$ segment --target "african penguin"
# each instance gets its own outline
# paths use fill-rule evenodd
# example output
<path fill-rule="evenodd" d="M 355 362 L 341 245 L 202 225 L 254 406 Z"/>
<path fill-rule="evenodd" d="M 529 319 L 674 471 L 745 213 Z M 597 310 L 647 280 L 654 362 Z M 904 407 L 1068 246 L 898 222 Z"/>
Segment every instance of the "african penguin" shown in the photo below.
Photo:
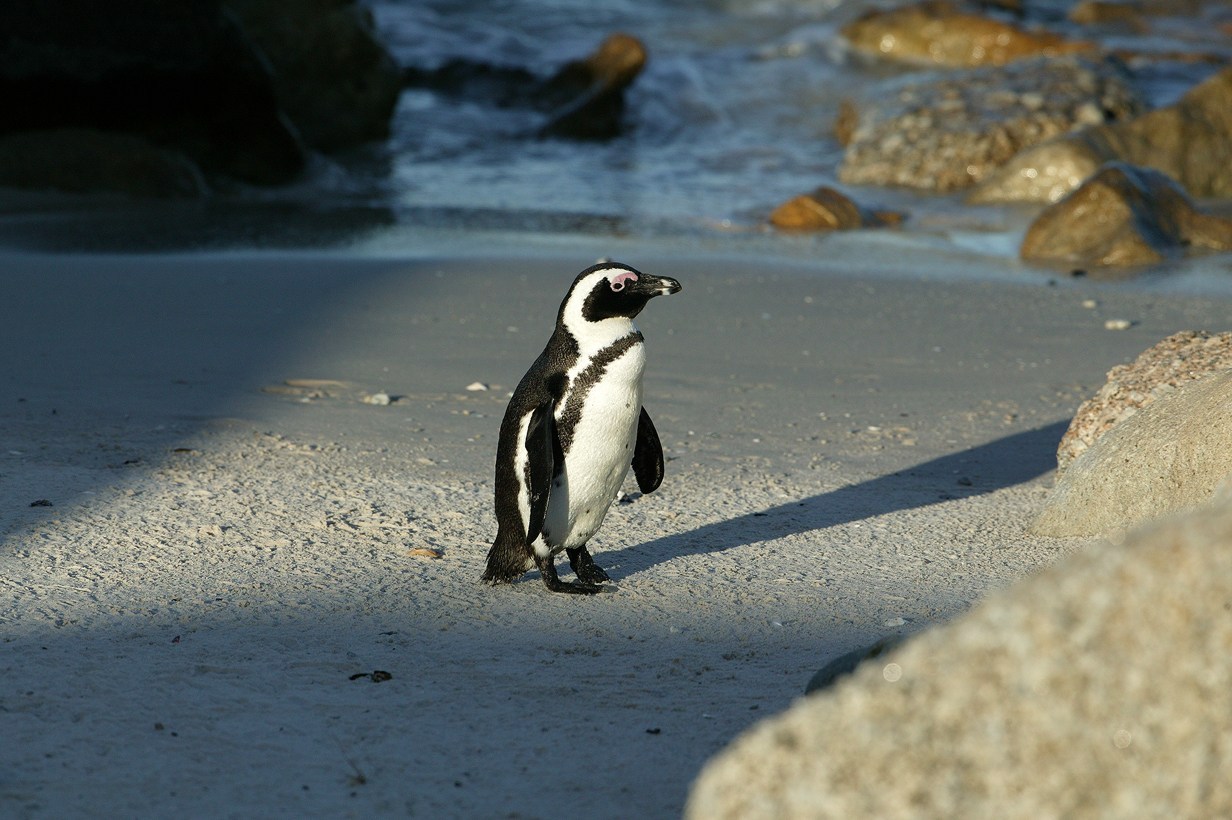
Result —
<path fill-rule="evenodd" d="M 495 507 L 498 529 L 482 580 L 494 585 L 515 581 L 533 565 L 538 567 L 545 585 L 554 592 L 594 594 L 609 577 L 593 560 L 585 545 L 598 529 L 632 465 L 640 490 L 646 494 L 658 488 L 663 476 L 663 455 L 657 433 L 642 403 L 642 379 L 645 362 L 643 337 L 632 321 L 653 297 L 678 292 L 682 286 L 674 279 L 644 274 L 628 266 L 604 261 L 579 273 L 561 304 L 554 331 L 545 348 L 516 387 L 501 423 L 495 469 Z M 555 568 L 555 556 L 564 549 L 578 581 L 562 583 Z"/>

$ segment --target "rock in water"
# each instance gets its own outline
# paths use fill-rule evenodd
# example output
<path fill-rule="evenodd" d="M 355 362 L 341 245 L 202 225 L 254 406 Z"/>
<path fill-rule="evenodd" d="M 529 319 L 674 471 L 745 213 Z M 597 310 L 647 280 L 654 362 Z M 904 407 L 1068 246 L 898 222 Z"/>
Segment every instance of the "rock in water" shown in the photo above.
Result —
<path fill-rule="evenodd" d="M 1187 384 L 1147 405 L 1105 433 L 1061 474 L 1031 530 L 1033 534 L 1049 536 L 1094 536 L 1121 532 L 1160 516 L 1196 507 L 1210 500 L 1220 484 L 1232 476 L 1232 370 L 1223 370 Z"/>
<path fill-rule="evenodd" d="M 1057 201 L 1107 162 L 1117 160 L 1136 165 L 1151 167 L 1178 181 L 1191 195 L 1199 197 L 1232 197 L 1232 68 L 1227 68 L 1190 90 L 1179 102 L 1123 122 L 1112 122 L 1044 142 L 1023 151 L 990 176 L 969 196 L 969 202 L 982 203 L 1021 201 Z"/>
<path fill-rule="evenodd" d="M 1021 257 L 1027 261 L 1082 267 L 1118 266 L 1152 264 L 1196 250 L 1216 251 L 1232 249 L 1232 220 L 1202 213 L 1195 208 L 1179 185 L 1158 171 L 1110 162 L 1065 198 L 1045 209 L 1028 229 L 1020 249 Z"/>
<path fill-rule="evenodd" d="M 541 134 L 545 136 L 579 139 L 608 139 L 619 135 L 624 108 L 624 92 L 642 71 L 647 57 L 645 48 L 638 39 L 627 34 L 617 33 L 606 38 L 594 52 L 585 59 L 568 63 L 544 83 L 539 95 L 545 102 L 556 101 L 555 108 Z"/>
<path fill-rule="evenodd" d="M 1063 36 L 1048 32 L 1032 32 L 1011 24 L 961 10 L 952 3 L 941 0 L 926 1 L 888 10 L 873 9 L 843 28 L 842 33 L 854 49 L 867 56 L 911 64 L 966 67 L 984 65 L 1001 65 L 1024 58 L 1094 51 L 1092 43 L 1067 41 Z"/>
<path fill-rule="evenodd" d="M 1080 406 L 1059 445 L 1057 455 L 1058 475 L 1064 472 L 1070 463 L 1110 429 L 1159 397 L 1170 393 L 1178 386 L 1221 370 L 1232 369 L 1232 332 L 1214 334 L 1203 331 L 1186 331 L 1171 335 L 1142 353 L 1131 364 L 1115 366 L 1108 372 L 1106 382 L 1095 395 Z"/>
<path fill-rule="evenodd" d="M 1232 613 L 1232 502 L 1136 534 L 1124 545 L 1096 544 L 987 601 L 953 623 L 921 635 L 822 694 L 801 699 L 791 709 L 752 728 L 707 764 L 692 789 L 685 815 L 691 820 L 837 818 L 1232 817 Z"/>
<path fill-rule="evenodd" d="M 899 79 L 877 85 L 874 96 L 846 108 L 843 124 L 848 140 L 838 178 L 847 185 L 899 185 L 941 192 L 964 188 L 978 182 L 1025 147 L 1065 132 L 1138 112 L 1140 103 L 1120 70 L 1111 64 L 1074 58 L 1024 60 L 1007 66 Z"/>

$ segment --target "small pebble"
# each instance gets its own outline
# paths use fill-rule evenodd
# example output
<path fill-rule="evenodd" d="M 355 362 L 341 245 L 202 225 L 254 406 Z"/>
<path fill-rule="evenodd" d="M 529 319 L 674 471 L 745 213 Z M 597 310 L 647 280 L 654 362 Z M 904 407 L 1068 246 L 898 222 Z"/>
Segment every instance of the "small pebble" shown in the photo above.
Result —
<path fill-rule="evenodd" d="M 389 394 L 382 392 L 376 393 L 364 396 L 363 401 L 368 404 L 379 406 L 388 406 L 392 400 Z"/>
<path fill-rule="evenodd" d="M 476 381 L 466 386 L 465 390 L 472 392 L 480 392 L 489 390 L 489 386 L 484 383 Z"/>
<path fill-rule="evenodd" d="M 1104 322 L 1105 329 L 1110 330 L 1125 330 L 1130 328 L 1134 323 L 1130 320 L 1124 319 L 1109 319 Z"/>
<path fill-rule="evenodd" d="M 1093 309 L 1098 306 L 1098 302 L 1093 299 L 1085 299 L 1081 304 L 1083 308 L 1088 309 Z"/>
<path fill-rule="evenodd" d="M 897 627 L 902 626 L 906 624 L 906 620 L 901 617 L 896 617 L 884 621 L 884 625 L 888 627 Z"/>

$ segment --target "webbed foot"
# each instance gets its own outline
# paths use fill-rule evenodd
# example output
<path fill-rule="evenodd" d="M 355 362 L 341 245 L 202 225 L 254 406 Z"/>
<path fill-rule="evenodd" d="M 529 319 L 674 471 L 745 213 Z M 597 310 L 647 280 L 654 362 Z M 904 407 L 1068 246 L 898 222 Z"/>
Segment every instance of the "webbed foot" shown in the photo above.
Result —
<path fill-rule="evenodd" d="M 579 581 L 589 585 L 594 585 L 610 581 L 610 578 L 604 570 L 596 564 L 585 546 L 566 550 L 570 565 Z"/>
<path fill-rule="evenodd" d="M 571 594 L 595 594 L 602 591 L 602 586 L 582 580 L 572 583 L 567 583 L 560 580 L 557 573 L 554 562 L 551 557 L 542 558 L 536 554 L 535 561 L 545 585 L 550 591 Z"/>

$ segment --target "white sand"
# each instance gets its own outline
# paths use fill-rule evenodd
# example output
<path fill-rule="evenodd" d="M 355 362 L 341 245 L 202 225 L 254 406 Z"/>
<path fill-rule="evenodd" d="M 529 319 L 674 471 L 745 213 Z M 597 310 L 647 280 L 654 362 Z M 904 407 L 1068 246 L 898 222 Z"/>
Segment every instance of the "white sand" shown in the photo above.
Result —
<path fill-rule="evenodd" d="M 1024 277 L 1023 284 L 867 279 L 827 272 L 826 266 L 620 254 L 621 261 L 682 280 L 682 294 L 653 301 L 639 322 L 649 345 L 646 402 L 671 458 L 661 490 L 614 509 L 591 546 L 616 588 L 595 598 L 550 595 L 535 576 L 495 590 L 477 583 L 494 527 L 490 495 L 497 428 L 508 392 L 543 345 L 567 283 L 591 257 L 564 253 L 534 259 L 362 260 L 342 256 L 60 257 L 5 255 L 0 268 L 0 816 L 245 816 L 674 817 L 702 763 L 751 722 L 786 707 L 825 661 L 887 633 L 919 631 L 1084 543 L 1024 535 L 1048 488 L 1055 446 L 1076 404 L 1101 384 L 1105 371 L 1178 329 L 1225 329 L 1230 301 L 1168 296 Z M 341 385 L 286 390 L 293 379 L 337 380 Z M 1104 330 L 1105 318 L 1134 319 L 1129 331 Z M 360 400 L 381 390 L 396 399 L 386 407 Z M 439 561 L 409 554 L 424 546 L 444 552 Z M 391 680 L 350 677 L 383 669 Z"/>

